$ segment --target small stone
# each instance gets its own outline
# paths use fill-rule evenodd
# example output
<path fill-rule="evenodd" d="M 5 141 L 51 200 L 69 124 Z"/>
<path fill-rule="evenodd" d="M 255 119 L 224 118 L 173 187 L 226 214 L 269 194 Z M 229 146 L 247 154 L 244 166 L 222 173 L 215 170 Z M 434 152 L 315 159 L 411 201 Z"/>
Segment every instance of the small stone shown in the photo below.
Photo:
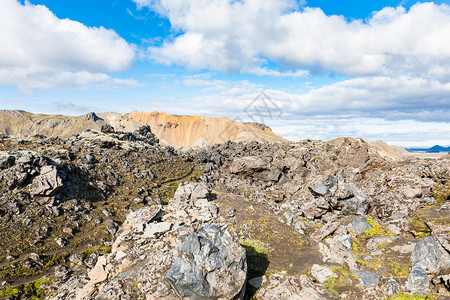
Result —
<path fill-rule="evenodd" d="M 137 204 L 143 203 L 143 199 L 138 197 L 137 197 L 133 199 L 133 202 Z"/>
<path fill-rule="evenodd" d="M 331 223 L 328 223 L 323 226 L 316 231 L 311 234 L 310 239 L 314 242 L 318 242 L 322 240 L 333 233 L 335 231 L 336 231 L 340 224 L 339 222 L 335 222 Z"/>
<path fill-rule="evenodd" d="M 367 231 L 371 229 L 372 228 L 369 224 L 368 221 L 368 219 L 365 215 L 364 217 L 360 217 L 353 220 L 350 224 L 351 225 L 349 231 L 357 234 L 361 234 L 365 231 Z"/>
<path fill-rule="evenodd" d="M 30 253 L 28 257 L 32 260 L 35 261 L 39 261 L 40 259 L 39 255 L 36 253 Z"/>
<path fill-rule="evenodd" d="M 142 238 L 154 238 L 158 237 L 167 232 L 172 228 L 172 223 L 168 222 L 161 222 L 159 223 L 155 223 L 147 225 L 142 236 Z"/>
<path fill-rule="evenodd" d="M 388 295 L 392 295 L 390 296 L 397 294 L 400 290 L 400 286 L 395 277 L 390 277 L 387 281 L 384 286 Z"/>
<path fill-rule="evenodd" d="M 68 241 L 66 239 L 62 238 L 57 238 L 55 241 L 60 248 L 61 246 L 61 248 L 66 246 L 68 243 Z"/>
<path fill-rule="evenodd" d="M 255 277 L 257 278 L 253 278 L 249 280 L 248 281 L 249 284 L 256 289 L 257 289 L 261 286 L 263 282 L 263 278 L 261 277 Z"/>
<path fill-rule="evenodd" d="M 363 289 L 373 285 L 376 286 L 379 284 L 378 279 L 380 276 L 374 273 L 369 272 L 353 271 L 353 272 L 359 280 Z"/>
<path fill-rule="evenodd" d="M 329 267 L 321 265 L 315 264 L 314 264 L 311 269 L 311 275 L 320 283 L 324 283 L 328 278 L 332 277 L 336 278 L 338 277 Z"/>

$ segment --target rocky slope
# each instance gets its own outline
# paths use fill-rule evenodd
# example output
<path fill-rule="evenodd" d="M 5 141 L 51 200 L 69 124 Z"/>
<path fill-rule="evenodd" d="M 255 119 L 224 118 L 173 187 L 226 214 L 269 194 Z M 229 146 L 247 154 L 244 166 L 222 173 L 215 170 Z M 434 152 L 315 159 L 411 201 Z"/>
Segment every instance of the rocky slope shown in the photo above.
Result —
<path fill-rule="evenodd" d="M 0 230 L 2 245 L 0 249 L 0 299 L 320 299 L 409 299 L 407 295 L 416 295 L 414 299 L 443 299 L 450 294 L 450 155 L 434 161 L 407 157 L 397 160 L 387 159 L 371 144 L 361 139 L 346 140 L 337 145 L 319 141 L 225 143 L 207 147 L 181 151 L 161 145 L 148 126 L 129 132 L 116 132 L 111 126 L 103 126 L 102 131 L 87 131 L 64 139 L 33 136 L 22 138 L 2 136 L 0 143 Z"/>
<path fill-rule="evenodd" d="M 405 148 L 397 146 L 392 146 L 387 144 L 382 141 L 378 140 L 380 141 L 370 142 L 370 144 L 377 150 L 380 155 L 386 158 L 402 159 L 404 157 L 410 155 L 410 151 L 409 153 Z M 340 146 L 344 144 L 355 140 L 355 138 L 347 137 L 342 137 L 328 141 L 331 144 Z"/>
<path fill-rule="evenodd" d="M 122 114 L 110 112 L 97 114 L 90 113 L 83 116 L 75 117 L 56 115 L 35 114 L 16 110 L 12 111 L 2 110 L 0 114 L 0 132 L 18 136 L 25 136 L 36 134 L 66 138 L 74 134 L 78 134 L 87 129 L 100 130 L 103 125 L 109 125 L 120 131 L 131 132 L 144 125 L 149 125 L 152 131 L 159 139 L 161 144 L 177 147 L 205 146 L 225 142 L 229 140 L 235 142 L 255 140 L 261 142 L 267 141 L 271 142 L 278 141 L 284 141 L 281 137 L 275 134 L 266 126 L 255 123 L 240 123 L 227 118 L 211 118 L 195 116 L 185 116 L 171 115 L 159 112 L 133 112 L 126 114 Z"/>

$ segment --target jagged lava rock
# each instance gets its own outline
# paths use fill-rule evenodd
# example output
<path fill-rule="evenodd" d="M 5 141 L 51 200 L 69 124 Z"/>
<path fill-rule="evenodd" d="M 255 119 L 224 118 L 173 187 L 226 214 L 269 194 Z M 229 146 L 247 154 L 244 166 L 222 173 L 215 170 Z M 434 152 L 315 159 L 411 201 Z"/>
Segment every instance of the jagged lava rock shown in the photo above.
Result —
<path fill-rule="evenodd" d="M 180 237 L 178 248 L 178 255 L 165 277 L 181 299 L 233 299 L 239 296 L 245 284 L 247 269 L 245 251 L 237 242 L 233 241 L 229 235 L 220 230 L 217 226 L 211 225 L 203 225 L 199 231 L 190 233 L 188 236 Z"/>

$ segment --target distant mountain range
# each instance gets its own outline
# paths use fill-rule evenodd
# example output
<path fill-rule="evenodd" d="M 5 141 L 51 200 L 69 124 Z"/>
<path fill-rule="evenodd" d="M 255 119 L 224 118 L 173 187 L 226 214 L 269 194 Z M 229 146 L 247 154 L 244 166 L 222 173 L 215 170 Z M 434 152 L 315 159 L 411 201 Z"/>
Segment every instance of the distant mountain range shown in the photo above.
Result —
<path fill-rule="evenodd" d="M 35 114 L 19 110 L 0 110 L 0 133 L 4 133 L 9 135 L 24 136 L 36 134 L 66 138 L 74 134 L 78 134 L 88 129 L 100 130 L 103 125 L 110 125 L 120 131 L 131 132 L 144 125 L 149 125 L 152 131 L 159 139 L 161 144 L 179 147 L 205 146 L 228 141 L 239 142 L 248 142 L 254 140 L 260 142 L 281 142 L 286 140 L 272 132 L 269 127 L 258 123 L 240 123 L 225 117 L 218 118 L 194 116 L 184 116 L 167 114 L 162 112 L 142 112 L 136 111 L 129 113 L 120 113 L 110 112 L 96 113 L 92 112 L 81 116 L 70 116 L 43 114 Z"/>
<path fill-rule="evenodd" d="M 450 152 L 450 146 L 448 147 L 441 146 L 439 145 L 435 145 L 435 146 L 428 148 L 406 148 L 407 151 L 412 152 L 420 152 L 433 153 L 446 152 Z"/>

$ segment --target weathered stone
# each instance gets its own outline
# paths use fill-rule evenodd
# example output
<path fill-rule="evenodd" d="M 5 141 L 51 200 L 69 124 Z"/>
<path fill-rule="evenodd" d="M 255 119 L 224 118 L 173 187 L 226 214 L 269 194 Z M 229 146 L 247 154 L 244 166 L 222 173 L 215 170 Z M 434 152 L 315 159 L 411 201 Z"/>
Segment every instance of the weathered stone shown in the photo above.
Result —
<path fill-rule="evenodd" d="M 260 290 L 257 295 L 256 299 L 269 300 L 282 300 L 286 299 L 299 300 L 303 299 L 299 294 L 301 290 L 301 286 L 299 280 L 296 278 L 278 278 L 275 276 L 271 276 L 269 286 Z"/>
<path fill-rule="evenodd" d="M 0 170 L 6 169 L 9 168 L 14 165 L 15 161 L 15 157 L 11 155 L 8 152 L 2 151 L 0 153 Z"/>
<path fill-rule="evenodd" d="M 347 186 L 353 196 L 353 197 L 344 200 L 344 206 L 342 210 L 344 214 L 349 214 L 362 215 L 360 216 L 366 215 L 367 211 L 368 211 L 370 202 L 370 198 L 354 184 L 350 182 Z"/>
<path fill-rule="evenodd" d="M 332 277 L 336 278 L 338 277 L 329 267 L 321 265 L 314 264 L 311 269 L 311 275 L 320 283 L 324 283 L 328 278 Z"/>
<path fill-rule="evenodd" d="M 262 284 L 264 280 L 263 281 L 263 277 L 254 277 L 256 278 L 249 279 L 248 282 L 252 287 L 258 289 Z"/>
<path fill-rule="evenodd" d="M 434 224 L 431 222 L 426 222 L 426 225 L 432 230 L 432 234 L 435 239 L 450 253 L 450 226 L 438 225 Z"/>
<path fill-rule="evenodd" d="M 147 225 L 142 236 L 142 238 L 155 238 L 169 231 L 172 227 L 172 223 L 168 222 L 158 222 L 160 223 L 155 223 Z"/>
<path fill-rule="evenodd" d="M 368 220 L 368 219 L 365 215 L 364 217 L 360 217 L 353 220 L 350 224 L 350 232 L 356 233 L 357 234 L 361 234 L 365 231 L 367 231 L 371 229 L 372 227 L 369 225 Z"/>
<path fill-rule="evenodd" d="M 441 268 L 450 268 L 450 254 L 439 244 L 433 236 L 428 237 L 423 237 L 415 246 L 412 254 L 411 263 L 414 266 L 420 266 L 425 272 L 430 274 L 434 274 L 438 273 Z"/>
<path fill-rule="evenodd" d="M 374 273 L 369 272 L 353 271 L 353 272 L 359 280 L 363 289 L 368 288 L 368 287 L 373 285 L 376 286 L 379 284 L 378 279 L 380 276 Z"/>
<path fill-rule="evenodd" d="M 325 240 L 328 246 L 324 243 L 319 243 L 319 250 L 323 257 L 323 261 L 325 262 L 338 264 L 340 265 L 347 264 L 350 270 L 356 270 L 357 268 L 356 260 L 355 256 L 350 249 L 345 246 L 339 241 L 340 237 L 331 237 Z"/>
<path fill-rule="evenodd" d="M 412 291 L 423 290 L 428 289 L 430 284 L 429 279 L 425 270 L 419 265 L 415 265 L 408 276 L 406 286 L 408 291 Z"/>
<path fill-rule="evenodd" d="M 336 186 L 336 178 L 334 177 L 329 177 L 327 178 L 321 182 L 317 183 L 315 183 L 309 187 L 309 189 L 312 193 L 313 195 L 318 196 L 324 196 L 332 192 L 332 190 L 335 190 Z"/>
<path fill-rule="evenodd" d="M 96 265 L 88 272 L 88 275 L 90 279 L 92 284 L 96 284 L 98 283 L 106 280 L 109 272 L 105 269 L 105 267 L 107 263 L 106 256 L 101 256 L 99 257 L 98 257 Z"/>
<path fill-rule="evenodd" d="M 401 288 L 395 277 L 390 277 L 386 282 L 384 286 L 385 289 L 387 294 L 390 296 L 397 294 L 400 290 Z"/>
<path fill-rule="evenodd" d="M 310 238 L 313 242 L 317 242 L 322 240 L 333 233 L 335 231 L 336 231 L 340 224 L 339 222 L 331 222 L 333 223 L 328 223 L 324 225 L 316 231 L 311 234 Z"/>
<path fill-rule="evenodd" d="M 53 194 L 57 189 L 63 185 L 61 177 L 58 174 L 56 166 L 43 166 L 40 170 L 40 175 L 34 178 L 31 189 L 31 194 L 35 196 L 49 196 Z"/>

